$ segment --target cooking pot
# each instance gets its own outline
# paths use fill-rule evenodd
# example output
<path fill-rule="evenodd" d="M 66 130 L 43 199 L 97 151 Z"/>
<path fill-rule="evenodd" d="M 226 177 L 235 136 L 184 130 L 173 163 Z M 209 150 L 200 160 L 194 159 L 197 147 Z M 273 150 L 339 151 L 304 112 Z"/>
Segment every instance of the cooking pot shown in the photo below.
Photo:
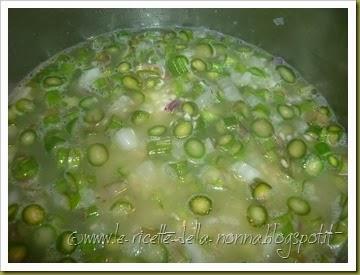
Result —
<path fill-rule="evenodd" d="M 85 39 L 106 32 L 121 28 L 165 27 L 174 26 L 201 26 L 235 36 L 260 47 L 274 55 L 283 57 L 288 63 L 292 65 L 325 96 L 336 113 L 341 124 L 347 128 L 347 9 L 341 9 L 9 9 L 9 91 L 36 66 L 56 53 Z M 347 262 L 347 246 L 339 255 L 338 261 Z"/>

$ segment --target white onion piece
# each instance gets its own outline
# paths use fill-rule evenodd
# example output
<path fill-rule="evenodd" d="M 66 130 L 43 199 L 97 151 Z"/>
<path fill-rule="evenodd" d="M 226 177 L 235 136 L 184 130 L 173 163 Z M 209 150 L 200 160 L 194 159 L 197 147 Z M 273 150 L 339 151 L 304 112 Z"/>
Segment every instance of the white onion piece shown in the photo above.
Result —
<path fill-rule="evenodd" d="M 79 203 L 79 207 L 89 207 L 92 205 L 96 202 L 96 196 L 95 191 L 89 188 L 83 187 L 85 188 L 81 188 L 79 192 L 80 192 L 81 199 Z"/>
<path fill-rule="evenodd" d="M 195 102 L 198 106 L 200 109 L 205 108 L 212 105 L 216 102 L 216 97 L 210 89 L 206 89 L 196 100 Z"/>
<path fill-rule="evenodd" d="M 236 101 L 242 99 L 242 98 L 237 88 L 229 77 L 221 79 L 218 82 L 219 87 L 222 89 L 225 99 L 229 101 Z"/>
<path fill-rule="evenodd" d="M 155 166 L 153 162 L 149 160 L 143 162 L 136 168 L 135 173 L 135 175 L 139 178 L 143 179 L 142 180 L 141 182 L 145 184 L 155 180 L 158 174 L 156 170 Z"/>
<path fill-rule="evenodd" d="M 89 89 L 94 81 L 100 77 L 101 72 L 99 68 L 92 68 L 94 69 L 87 70 L 83 72 L 79 79 L 79 86 L 83 88 Z"/>
<path fill-rule="evenodd" d="M 123 128 L 116 132 L 115 137 L 116 143 L 124 150 L 125 150 L 129 151 L 134 149 L 137 148 L 139 143 L 136 135 L 133 129 L 129 128 Z"/>
<path fill-rule="evenodd" d="M 111 105 L 109 109 L 111 113 L 112 112 L 127 112 L 129 108 L 134 103 L 132 99 L 130 97 L 123 95 L 122 95 Z"/>
<path fill-rule="evenodd" d="M 260 176 L 260 172 L 255 168 L 244 162 L 239 161 L 239 162 L 234 163 L 231 167 L 231 170 L 237 177 L 242 179 L 249 183 L 252 183 L 255 178 L 259 178 Z"/>

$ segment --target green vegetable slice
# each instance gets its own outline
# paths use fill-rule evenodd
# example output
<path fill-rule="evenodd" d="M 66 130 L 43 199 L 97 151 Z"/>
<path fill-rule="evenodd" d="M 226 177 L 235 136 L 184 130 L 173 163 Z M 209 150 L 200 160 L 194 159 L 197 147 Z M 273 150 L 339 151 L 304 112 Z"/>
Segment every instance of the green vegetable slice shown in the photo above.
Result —
<path fill-rule="evenodd" d="M 128 62 L 121 62 L 118 67 L 119 68 L 117 68 L 120 73 L 126 73 L 130 70 L 131 66 Z"/>
<path fill-rule="evenodd" d="M 282 117 L 284 119 L 292 119 L 295 115 L 294 109 L 287 105 L 279 105 L 277 109 L 279 113 Z"/>
<path fill-rule="evenodd" d="M 188 121 L 181 121 L 179 122 L 178 122 L 174 129 L 174 134 L 177 138 L 182 139 L 187 137 L 191 135 L 193 130 L 192 123 Z"/>
<path fill-rule="evenodd" d="M 150 156 L 157 156 L 166 155 L 170 153 L 172 148 L 172 145 L 171 138 L 167 137 L 160 137 L 160 138 L 156 140 L 151 140 L 147 145 L 147 149 L 149 157 Z"/>
<path fill-rule="evenodd" d="M 30 129 L 28 130 L 26 130 L 21 133 L 20 138 L 21 143 L 26 146 L 32 145 L 35 142 L 36 138 L 36 132 L 34 130 Z"/>
<path fill-rule="evenodd" d="M 289 83 L 295 83 L 296 79 L 296 76 L 292 69 L 287 66 L 283 65 L 278 65 L 276 69 L 283 80 Z"/>
<path fill-rule="evenodd" d="M 44 221 L 46 214 L 45 215 L 45 210 L 40 205 L 36 204 L 30 204 L 23 209 L 22 214 L 22 218 L 25 223 L 29 225 L 36 225 L 40 224 Z"/>
<path fill-rule="evenodd" d="M 87 152 L 87 156 L 90 163 L 91 164 L 94 166 L 101 166 L 106 163 L 109 157 L 109 154 L 107 149 L 106 146 L 100 143 L 96 143 L 89 146 Z"/>
<path fill-rule="evenodd" d="M 249 206 L 247 210 L 247 217 L 248 221 L 251 225 L 255 227 L 259 227 L 265 224 L 267 220 L 268 216 L 266 209 L 264 206 L 255 204 L 253 204 Z"/>
<path fill-rule="evenodd" d="M 253 132 L 259 137 L 263 138 L 267 138 L 273 135 L 274 131 L 272 124 L 266 119 L 262 118 L 259 118 L 253 122 L 252 127 Z"/>
<path fill-rule="evenodd" d="M 175 76 L 179 76 L 188 72 L 188 60 L 185 56 L 179 55 L 174 57 L 173 57 L 168 60 L 167 63 L 168 70 Z"/>
<path fill-rule="evenodd" d="M 131 120 L 133 124 L 137 125 L 141 125 L 145 123 L 150 117 L 150 113 L 140 110 L 134 111 L 131 117 Z"/>
<path fill-rule="evenodd" d="M 190 210 L 196 215 L 205 216 L 203 215 L 208 215 L 212 210 L 212 202 L 210 198 L 204 195 L 196 195 L 190 199 L 189 204 Z"/>
<path fill-rule="evenodd" d="M 35 158 L 31 156 L 20 156 L 13 161 L 12 168 L 11 167 L 12 174 L 16 180 L 23 181 L 29 180 L 34 178 L 38 173 L 39 169 L 39 166 Z"/>
<path fill-rule="evenodd" d="M 48 76 L 50 77 L 46 77 L 43 82 L 44 87 L 50 88 L 60 86 L 64 83 L 64 80 L 62 78 L 55 76 Z"/>
<path fill-rule="evenodd" d="M 264 70 L 261 69 L 257 67 L 252 67 L 247 70 L 253 75 L 259 77 L 265 78 L 267 75 Z"/>
<path fill-rule="evenodd" d="M 63 254 L 67 254 L 68 255 L 73 253 L 77 247 L 77 238 L 75 232 L 69 231 L 65 231 L 59 235 L 56 242 L 56 246 L 57 250 Z"/>
<path fill-rule="evenodd" d="M 98 103 L 98 99 L 94 96 L 88 96 L 83 98 L 82 98 L 79 103 L 79 106 L 83 109 L 88 110 L 92 108 L 92 107 Z"/>
<path fill-rule="evenodd" d="M 126 88 L 130 90 L 139 90 L 141 89 L 141 85 L 139 80 L 135 77 L 131 75 L 125 75 L 122 79 L 122 83 L 124 86 Z"/>
<path fill-rule="evenodd" d="M 195 47 L 195 51 L 196 55 L 201 57 L 208 58 L 212 57 L 214 54 L 214 50 L 212 46 L 210 44 L 206 43 L 200 43 Z"/>
<path fill-rule="evenodd" d="M 94 109 L 87 110 L 84 117 L 84 121 L 90 124 L 95 124 L 100 122 L 104 117 L 105 116 L 103 111 L 101 109 L 97 108 L 92 108 Z"/>
<path fill-rule="evenodd" d="M 200 59 L 196 58 L 191 61 L 191 65 L 192 69 L 199 72 L 203 72 L 207 70 L 207 66 L 205 62 Z"/>
<path fill-rule="evenodd" d="M 30 112 L 34 110 L 35 106 L 32 100 L 25 98 L 21 99 L 19 99 L 15 104 L 17 110 L 22 113 L 26 113 Z"/>
<path fill-rule="evenodd" d="M 304 141 L 300 139 L 293 139 L 288 143 L 287 148 L 288 154 L 293 158 L 301 158 L 306 154 L 307 148 L 307 147 Z"/>
<path fill-rule="evenodd" d="M 134 208 L 133 204 L 128 201 L 124 200 L 119 200 L 114 203 L 113 204 L 110 209 L 113 214 L 117 216 L 121 216 L 128 215 L 133 212 L 135 211 L 135 206 Z"/>
<path fill-rule="evenodd" d="M 294 197 L 290 197 L 287 201 L 287 204 L 290 210 L 296 214 L 299 215 L 307 215 L 311 210 L 311 208 L 308 202 L 305 200 L 299 197 L 293 196 Z"/>
<path fill-rule="evenodd" d="M 199 113 L 198 106 L 193 102 L 188 101 L 188 102 L 183 103 L 182 107 L 182 111 L 187 114 L 191 116 L 195 116 Z"/>
<path fill-rule="evenodd" d="M 268 199 L 269 196 L 272 189 L 272 187 L 268 184 L 264 182 L 259 182 L 255 187 L 253 190 L 252 194 L 255 199 L 259 201 L 260 201 Z"/>
<path fill-rule="evenodd" d="M 186 151 L 187 155 L 193 158 L 201 158 L 204 156 L 205 152 L 205 146 L 202 141 L 197 138 L 191 138 L 187 140 L 184 145 L 185 153 Z"/>
<path fill-rule="evenodd" d="M 149 129 L 148 130 L 148 135 L 151 136 L 160 136 L 164 135 L 167 130 L 166 126 L 162 125 L 156 125 L 154 126 Z"/>

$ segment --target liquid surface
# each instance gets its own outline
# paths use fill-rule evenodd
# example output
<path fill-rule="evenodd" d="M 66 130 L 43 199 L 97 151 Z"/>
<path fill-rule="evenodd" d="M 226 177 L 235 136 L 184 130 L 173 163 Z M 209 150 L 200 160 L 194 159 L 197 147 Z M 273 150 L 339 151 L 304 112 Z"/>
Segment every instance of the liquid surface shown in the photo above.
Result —
<path fill-rule="evenodd" d="M 9 261 L 32 262 L 313 262 L 336 262 L 338 252 L 347 241 L 347 144 L 344 129 L 337 123 L 335 114 L 320 93 L 284 61 L 238 39 L 203 29 L 179 29 L 168 30 L 118 31 L 93 38 L 57 55 L 33 71 L 10 95 L 9 114 Z M 328 242 L 306 242 L 299 247 L 295 243 L 297 237 L 331 229 L 343 233 L 330 238 Z M 275 227 L 273 236 L 292 236 L 293 246 L 289 245 L 289 237 L 278 243 L 255 240 L 258 236 L 270 236 Z M 172 236 L 170 241 L 160 240 L 159 231 Z M 194 235 L 193 239 L 184 241 L 184 236 Z M 152 236 L 155 244 L 146 244 Z M 83 240 L 87 234 L 92 240 Z"/>

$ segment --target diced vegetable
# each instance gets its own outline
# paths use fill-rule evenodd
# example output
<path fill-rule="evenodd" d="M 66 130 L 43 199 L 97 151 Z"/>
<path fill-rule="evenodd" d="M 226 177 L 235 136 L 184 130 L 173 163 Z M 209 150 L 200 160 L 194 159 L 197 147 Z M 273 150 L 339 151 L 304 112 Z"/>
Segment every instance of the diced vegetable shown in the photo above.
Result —
<path fill-rule="evenodd" d="M 261 181 L 262 182 L 257 183 L 254 189 L 253 190 L 252 194 L 255 199 L 259 201 L 265 200 L 268 199 L 269 196 L 272 188 L 269 184 L 266 183 Z"/>
<path fill-rule="evenodd" d="M 80 200 L 80 195 L 78 186 L 78 182 L 73 174 L 69 172 L 66 172 L 64 178 L 56 183 L 56 187 L 58 191 L 66 197 L 70 209 L 73 209 L 79 204 Z"/>
<path fill-rule="evenodd" d="M 167 66 L 169 71 L 175 76 L 178 76 L 184 74 L 188 72 L 188 60 L 185 56 L 181 55 L 176 56 L 172 57 L 167 61 Z"/>
<path fill-rule="evenodd" d="M 212 57 L 214 53 L 214 49 L 213 48 L 210 44 L 206 43 L 201 43 L 197 45 L 195 49 L 196 55 L 201 57 L 208 58 Z"/>
<path fill-rule="evenodd" d="M 188 163 L 185 159 L 184 161 L 174 162 L 176 163 L 170 163 L 169 166 L 174 170 L 176 174 L 179 179 L 179 180 L 183 181 L 185 177 L 188 172 Z"/>
<path fill-rule="evenodd" d="M 253 75 L 259 77 L 265 78 L 268 75 L 263 70 L 257 67 L 252 67 L 247 70 Z"/>
<path fill-rule="evenodd" d="M 95 124 L 100 122 L 104 117 L 104 112 L 100 109 L 98 108 L 94 108 L 86 111 L 84 118 L 85 122 L 89 123 L 90 124 Z"/>
<path fill-rule="evenodd" d="M 198 113 L 198 109 L 197 105 L 193 102 L 188 101 L 188 102 L 183 103 L 182 108 L 183 112 L 190 115 L 191 116 L 196 116 Z"/>
<path fill-rule="evenodd" d="M 327 127 L 326 136 L 326 140 L 329 144 L 333 145 L 337 144 L 337 143 L 341 138 L 343 134 L 343 130 L 340 125 L 335 124 L 333 124 Z"/>
<path fill-rule="evenodd" d="M 207 67 L 205 62 L 200 59 L 196 58 L 191 61 L 191 65 L 192 69 L 199 72 L 203 72 L 207 70 Z"/>
<path fill-rule="evenodd" d="M 53 131 L 46 134 L 44 138 L 44 143 L 46 151 L 50 152 L 52 150 L 60 144 L 64 143 L 65 142 L 65 138 L 63 136 L 61 132 L 57 131 Z"/>
<path fill-rule="evenodd" d="M 335 155 L 332 154 L 328 155 L 327 159 L 329 164 L 334 167 L 338 168 L 340 166 L 341 162 L 341 160 L 339 160 L 339 158 Z"/>
<path fill-rule="evenodd" d="M 305 200 L 299 197 L 297 197 L 293 196 L 295 197 L 291 197 L 287 200 L 287 204 L 290 210 L 296 214 L 299 215 L 307 215 L 311 210 L 309 203 Z"/>
<path fill-rule="evenodd" d="M 160 136 L 164 135 L 167 130 L 167 128 L 163 125 L 156 125 L 152 127 L 148 130 L 148 135 L 151 136 Z"/>
<path fill-rule="evenodd" d="M 243 101 L 239 100 L 240 101 L 236 101 L 233 106 L 233 110 L 237 113 L 238 113 L 244 117 L 244 118 L 248 118 L 250 115 L 250 109 L 248 105 Z"/>
<path fill-rule="evenodd" d="M 67 159 L 67 163 L 68 169 L 75 169 L 79 168 L 81 161 L 81 159 L 82 155 L 80 150 L 75 148 L 73 148 L 68 151 Z"/>
<path fill-rule="evenodd" d="M 94 96 L 88 96 L 83 98 L 82 98 L 79 103 L 79 106 L 84 109 L 87 110 L 91 109 L 92 108 L 98 103 L 98 99 Z"/>
<path fill-rule="evenodd" d="M 181 121 L 177 123 L 174 129 L 174 134 L 177 138 L 182 139 L 187 137 L 191 135 L 193 130 L 192 123 L 188 121 Z"/>
<path fill-rule="evenodd" d="M 328 117 L 329 117 L 331 113 L 329 107 L 327 106 L 321 106 L 318 111 L 322 114 Z"/>
<path fill-rule="evenodd" d="M 32 101 L 28 99 L 24 98 L 19 100 L 18 100 L 15 105 L 17 110 L 22 113 L 26 113 L 30 112 L 34 110 L 35 106 L 33 102 L 34 101 Z"/>
<path fill-rule="evenodd" d="M 131 120 L 133 124 L 137 125 L 141 125 L 145 123 L 150 117 L 150 114 L 148 112 L 140 110 L 133 112 L 132 117 L 131 115 Z"/>
<path fill-rule="evenodd" d="M 317 153 L 321 156 L 325 156 L 331 153 L 331 150 L 327 143 L 323 142 L 319 142 L 321 143 L 318 143 L 314 146 Z"/>
<path fill-rule="evenodd" d="M 59 235 L 56 242 L 56 246 L 57 250 L 63 254 L 64 254 L 68 255 L 73 253 L 77 247 L 77 238 L 75 232 L 69 231 L 65 231 Z"/>
<path fill-rule="evenodd" d="M 252 125 L 252 129 L 253 131 L 258 137 L 265 138 L 272 136 L 274 131 L 272 124 L 266 119 L 261 118 L 256 120 L 255 120 Z"/>
<path fill-rule="evenodd" d="M 178 37 L 185 41 L 188 41 L 192 39 L 193 35 L 192 31 L 190 30 L 180 30 L 178 33 Z"/>
<path fill-rule="evenodd" d="M 293 158 L 301 158 L 306 154 L 307 148 L 305 142 L 300 139 L 293 139 L 288 143 L 287 148 L 288 154 Z"/>
<path fill-rule="evenodd" d="M 232 134 L 227 134 L 223 135 L 219 137 L 217 142 L 218 144 L 219 145 L 224 148 L 228 149 L 233 143 L 234 142 L 234 138 Z"/>
<path fill-rule="evenodd" d="M 25 223 L 29 225 L 36 225 L 40 224 L 44 221 L 46 214 L 44 208 L 37 204 L 30 204 L 23 209 L 22 214 L 22 218 Z"/>
<path fill-rule="evenodd" d="M 21 143 L 26 146 L 32 145 L 35 142 L 36 138 L 36 132 L 34 130 L 30 129 L 28 130 L 26 130 L 21 133 L 20 138 Z"/>
<path fill-rule="evenodd" d="M 228 117 L 224 117 L 223 119 L 225 126 L 228 130 L 234 130 L 238 125 L 239 124 L 238 121 L 235 116 L 226 116 Z"/>
<path fill-rule="evenodd" d="M 70 134 L 72 134 L 73 131 L 78 120 L 78 118 L 76 117 L 74 118 L 67 123 L 65 127 L 66 131 Z"/>
<path fill-rule="evenodd" d="M 139 90 L 141 89 L 141 85 L 138 79 L 135 77 L 131 75 L 127 75 L 122 78 L 122 83 L 124 86 L 126 88 L 130 90 Z"/>
<path fill-rule="evenodd" d="M 287 66 L 283 65 L 278 65 L 276 69 L 283 80 L 289 83 L 295 83 L 296 79 L 296 76 L 292 69 Z"/>
<path fill-rule="evenodd" d="M 11 167 L 12 174 L 16 180 L 23 181 L 29 180 L 34 178 L 38 173 L 39 169 L 39 167 L 38 163 L 34 157 L 30 156 L 22 156 L 18 157 L 13 161 L 12 168 Z"/>
<path fill-rule="evenodd" d="M 67 148 L 61 147 L 63 148 L 59 148 L 56 152 L 56 162 L 58 167 L 60 168 L 64 168 L 66 166 L 68 158 L 69 153 L 69 149 Z"/>
<path fill-rule="evenodd" d="M 320 137 L 321 131 L 322 130 L 320 126 L 315 126 L 313 125 L 311 126 L 307 129 L 305 134 L 304 137 L 306 137 L 307 140 L 316 140 Z"/>
<path fill-rule="evenodd" d="M 46 77 L 43 82 L 43 85 L 48 88 L 53 87 L 61 86 L 64 82 L 65 81 L 61 78 L 56 76 L 48 76 L 50 77 Z"/>
<path fill-rule="evenodd" d="M 62 97 L 60 91 L 56 90 L 52 90 L 46 93 L 46 101 L 49 107 L 52 107 L 61 105 L 62 101 Z"/>
<path fill-rule="evenodd" d="M 116 116 L 114 114 L 110 119 L 108 126 L 108 129 L 118 129 L 122 128 L 124 124 L 122 120 Z"/>
<path fill-rule="evenodd" d="M 189 156 L 193 158 L 201 158 L 204 156 L 205 152 L 205 147 L 202 141 L 196 138 L 190 138 L 185 142 L 184 147 L 185 151 L 188 155 Z"/>
<path fill-rule="evenodd" d="M 131 66 L 128 62 L 121 62 L 118 67 L 118 71 L 121 73 L 126 73 L 130 70 Z"/>
<path fill-rule="evenodd" d="M 105 145 L 99 143 L 95 143 L 95 144 L 90 145 L 87 150 L 87 156 L 90 163 L 91 164 L 94 166 L 101 166 L 106 163 L 109 157 L 109 154 L 107 149 Z"/>
<path fill-rule="evenodd" d="M 134 149 L 138 147 L 138 139 L 133 129 L 129 128 L 123 128 L 116 132 L 115 137 L 117 144 L 123 149 L 129 151 Z"/>
<path fill-rule="evenodd" d="M 212 202 L 210 198 L 204 195 L 196 195 L 190 199 L 189 204 L 190 210 L 196 215 L 205 216 L 203 215 L 208 215 L 212 210 Z"/>
<path fill-rule="evenodd" d="M 291 119 L 293 118 L 295 114 L 294 109 L 287 105 L 279 105 L 277 109 L 279 113 L 283 118 L 284 119 Z"/>
<path fill-rule="evenodd" d="M 147 151 L 149 156 L 157 156 L 166 155 L 170 153 L 172 148 L 172 143 L 170 138 L 168 137 L 162 137 L 156 140 L 151 140 L 147 145 Z"/>
<path fill-rule="evenodd" d="M 114 203 L 113 204 L 110 209 L 112 213 L 116 216 L 120 216 L 129 215 L 130 213 L 135 211 L 134 205 L 129 202 L 130 201 L 123 200 L 119 200 Z"/>
<path fill-rule="evenodd" d="M 308 175 L 313 176 L 318 176 L 321 172 L 323 169 L 323 164 L 321 160 L 317 155 L 311 154 L 306 159 L 304 163 L 304 169 Z"/>
<path fill-rule="evenodd" d="M 266 209 L 264 206 L 255 204 L 253 204 L 249 206 L 247 210 L 247 218 L 250 224 L 255 227 L 259 227 L 265 224 L 267 220 L 268 216 Z"/>

